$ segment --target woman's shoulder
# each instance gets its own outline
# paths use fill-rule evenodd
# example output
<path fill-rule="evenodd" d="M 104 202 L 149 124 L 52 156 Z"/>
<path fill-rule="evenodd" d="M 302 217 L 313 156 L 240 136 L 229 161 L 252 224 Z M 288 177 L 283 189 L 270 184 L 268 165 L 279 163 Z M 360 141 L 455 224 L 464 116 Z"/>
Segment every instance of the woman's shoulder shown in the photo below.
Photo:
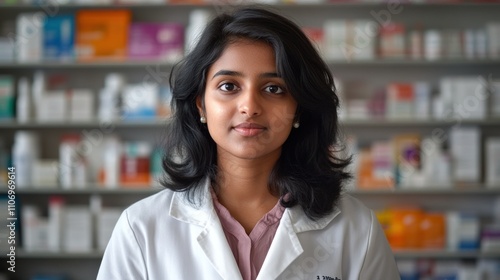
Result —
<path fill-rule="evenodd" d="M 314 220 L 307 217 L 303 210 L 299 207 L 295 206 L 287 211 L 294 228 L 298 232 L 314 229 L 323 229 L 327 231 L 331 230 L 336 231 L 340 228 L 351 230 L 365 230 L 367 226 L 373 224 L 376 218 L 372 210 L 365 206 L 363 202 L 347 193 L 342 193 L 335 205 L 332 212 L 318 219 Z"/>
<path fill-rule="evenodd" d="M 144 221 L 156 217 L 160 215 L 168 214 L 170 206 L 174 192 L 168 189 L 163 189 L 154 194 L 139 200 L 129 206 L 125 209 L 125 213 L 130 221 L 136 220 L 140 220 Z"/>
<path fill-rule="evenodd" d="M 347 193 L 343 193 L 340 198 L 337 207 L 339 211 L 339 218 L 343 223 L 347 223 L 351 226 L 358 228 L 359 227 L 365 227 L 376 222 L 376 217 L 373 210 L 366 206 L 362 201 L 355 197 Z"/>
<path fill-rule="evenodd" d="M 372 211 L 372 210 L 365 205 L 362 201 L 348 193 L 343 192 L 345 193 L 342 193 L 339 199 L 338 204 L 339 210 L 346 212 L 344 211 L 346 211 L 358 213 L 361 215 L 370 215 Z"/>
<path fill-rule="evenodd" d="M 166 223 L 177 221 L 183 221 L 189 223 L 200 224 L 204 225 L 212 213 L 213 209 L 210 198 L 204 193 L 198 193 L 192 197 L 188 192 L 180 191 L 173 191 L 169 189 L 164 189 L 155 194 L 137 201 L 125 209 L 124 213 L 130 224 L 136 224 L 155 223 L 159 221 Z"/>

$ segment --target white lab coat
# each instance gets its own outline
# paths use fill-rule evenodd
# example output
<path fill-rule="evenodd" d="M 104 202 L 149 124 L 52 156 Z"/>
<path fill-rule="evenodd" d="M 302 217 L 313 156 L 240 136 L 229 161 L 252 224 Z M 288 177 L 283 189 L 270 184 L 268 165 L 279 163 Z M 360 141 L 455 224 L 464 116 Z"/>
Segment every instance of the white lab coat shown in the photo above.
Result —
<path fill-rule="evenodd" d="M 232 280 L 242 279 L 239 269 L 228 244 L 220 222 L 214 209 L 209 190 L 206 182 L 201 193 L 206 198 L 197 208 L 185 200 L 185 193 L 175 193 L 169 190 L 164 190 L 134 204 L 124 211 L 116 225 L 102 261 L 97 278 L 99 280 L 139 280 L 143 279 L 156 280 L 215 280 L 219 279 Z M 347 194 L 343 194 L 338 206 L 333 213 L 316 221 L 308 219 L 300 207 L 296 206 L 285 210 L 257 280 L 268 280 L 272 279 L 293 280 L 305 279 L 312 280 L 395 280 L 400 278 L 394 258 L 384 234 L 373 212 L 356 199 Z"/>

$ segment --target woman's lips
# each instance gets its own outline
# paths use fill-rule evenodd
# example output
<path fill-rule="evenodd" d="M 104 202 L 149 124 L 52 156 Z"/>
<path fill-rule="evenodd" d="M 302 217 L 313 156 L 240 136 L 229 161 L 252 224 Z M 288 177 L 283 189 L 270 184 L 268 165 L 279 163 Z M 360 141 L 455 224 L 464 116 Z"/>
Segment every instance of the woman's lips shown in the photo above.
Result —
<path fill-rule="evenodd" d="M 242 123 L 232 128 L 241 135 L 244 136 L 248 137 L 255 136 L 261 133 L 265 130 L 265 127 L 261 125 L 253 123 Z"/>

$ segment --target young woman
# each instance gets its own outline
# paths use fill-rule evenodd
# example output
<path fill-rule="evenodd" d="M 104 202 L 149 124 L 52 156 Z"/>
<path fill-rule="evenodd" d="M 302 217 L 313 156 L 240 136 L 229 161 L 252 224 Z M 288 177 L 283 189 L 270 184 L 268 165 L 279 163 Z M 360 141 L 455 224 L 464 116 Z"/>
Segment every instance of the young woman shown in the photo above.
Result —
<path fill-rule="evenodd" d="M 350 161 L 333 156 L 332 150 L 339 149 L 337 113 L 339 104 L 331 74 L 311 43 L 296 25 L 284 17 L 263 9 L 247 8 L 217 17 L 208 25 L 195 48 L 174 70 L 171 83 L 173 88 L 173 114 L 166 141 L 166 154 L 163 161 L 166 177 L 163 184 L 167 189 L 134 204 L 124 211 L 115 228 L 100 267 L 98 279 L 263 279 L 331 279 L 340 280 L 373 279 L 394 280 L 400 278 L 391 250 L 373 212 L 353 197 L 340 191 L 350 175 L 343 170 Z"/>

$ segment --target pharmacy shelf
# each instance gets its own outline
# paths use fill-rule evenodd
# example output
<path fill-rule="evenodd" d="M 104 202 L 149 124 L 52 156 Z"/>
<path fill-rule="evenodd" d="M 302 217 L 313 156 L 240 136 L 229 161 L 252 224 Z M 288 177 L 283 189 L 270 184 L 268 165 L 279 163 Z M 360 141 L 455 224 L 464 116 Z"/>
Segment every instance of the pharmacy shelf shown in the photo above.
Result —
<path fill-rule="evenodd" d="M 386 119 L 382 118 L 378 119 L 341 119 L 340 121 L 341 125 L 349 127 L 406 127 L 410 126 L 415 127 L 415 126 L 430 127 L 444 127 L 451 126 L 459 124 L 466 125 L 491 126 L 500 126 L 500 118 L 492 118 L 481 120 L 452 119 L 443 120 L 427 119 L 418 120 L 416 119 Z"/>
<path fill-rule="evenodd" d="M 145 68 L 155 66 L 165 66 L 170 68 L 175 64 L 171 62 L 167 62 L 159 60 L 142 60 L 140 61 L 100 61 L 78 62 L 73 61 L 61 62 L 53 61 L 31 62 L 20 62 L 0 63 L 0 69 L 7 69 L 11 70 L 20 69 L 33 70 L 40 69 L 38 70 L 47 69 L 83 69 L 94 68 L 98 69 L 100 68 L 104 69 L 113 68 Z"/>
<path fill-rule="evenodd" d="M 20 123 L 15 121 L 9 120 L 0 120 L 0 129 L 35 129 L 58 128 L 63 129 L 86 128 L 98 128 L 109 129 L 112 127 L 133 128 L 142 127 L 151 127 L 153 128 L 160 127 L 167 124 L 168 120 L 166 118 L 162 119 L 154 119 L 132 120 L 125 120 L 113 122 L 101 122 L 97 121 L 77 122 L 68 121 L 38 122 L 32 122 Z"/>
<path fill-rule="evenodd" d="M 66 69 L 93 69 L 126 68 L 144 68 L 156 66 L 163 66 L 167 68 L 172 68 L 175 63 L 171 62 L 155 60 L 147 60 L 145 61 L 100 61 L 78 62 L 73 61 L 61 62 L 48 61 L 36 62 L 16 62 L 0 63 L 0 70 L 5 69 L 12 70 L 55 69 L 59 70 Z M 430 60 L 384 59 L 379 59 L 375 60 L 327 60 L 328 64 L 336 67 L 361 66 L 380 66 L 391 67 L 402 66 L 415 67 L 420 66 L 424 67 L 453 66 L 495 66 L 500 65 L 500 59 L 452 59 Z"/>
<path fill-rule="evenodd" d="M 18 258 L 27 259 L 99 259 L 103 257 L 103 252 L 97 251 L 88 252 L 82 253 L 77 253 L 55 252 L 48 252 L 44 251 L 36 252 L 28 252 L 21 250 L 17 250 L 16 254 Z"/>
<path fill-rule="evenodd" d="M 426 80 L 430 82 L 445 75 L 476 75 L 497 77 L 500 59 L 480 59 L 450 58 L 437 60 L 383 59 L 363 61 L 327 60 L 329 66 L 347 79 L 357 79 L 361 76 L 381 83 L 385 80 Z M 348 191 L 374 209 L 384 209 L 393 205 L 415 205 L 426 211 L 463 211 L 475 213 L 487 222 L 492 218 L 492 211 L 500 197 L 500 185 L 490 189 L 481 183 L 467 188 L 440 189 L 436 186 L 425 189 L 381 189 Z M 134 21 L 174 21 L 187 25 L 190 12 L 197 8 L 201 8 L 218 13 L 229 10 L 239 5 L 216 6 L 229 0 L 213 0 L 216 4 L 209 3 L 200 5 L 163 3 L 155 4 L 132 3 L 107 5 L 91 4 L 75 4 L 59 5 L 54 1 L 37 1 L 38 5 L 21 5 L 22 1 L 18 0 L 19 4 L 0 6 L 0 17 L 13 22 L 19 13 L 30 12 L 55 13 L 72 13 L 82 9 L 129 9 L 133 14 Z M 500 3 L 438 3 L 401 3 L 405 12 L 391 18 L 396 22 L 401 22 L 410 27 L 419 22 L 425 23 L 425 27 L 448 28 L 482 28 L 486 22 L 496 21 Z M 159 68 L 168 73 L 175 64 L 163 61 L 104 61 L 89 62 L 67 61 L 45 61 L 29 63 L 0 62 L 0 73 L 16 76 L 30 76 L 35 69 L 53 73 L 63 72 L 78 78 L 76 83 L 88 81 L 90 89 L 99 88 L 103 79 L 95 78 L 108 72 L 124 71 L 131 76 Z M 64 190 L 54 187 L 42 189 L 31 185 L 29 189 L 16 188 L 16 195 L 23 203 L 35 205 L 46 209 L 50 195 L 62 195 L 68 205 L 89 205 L 89 199 L 94 195 L 100 196 L 105 206 L 123 208 L 144 197 L 160 191 L 147 186 L 132 189 L 117 185 L 115 190 L 90 186 L 85 189 Z M 94 279 L 103 253 L 97 250 L 87 253 L 25 252 L 21 249 L 16 252 L 22 272 L 16 276 L 21 280 L 31 279 L 35 273 L 47 271 L 64 273 L 74 280 Z M 283 3 L 265 5 L 288 14 L 304 26 L 319 27 L 329 18 L 344 19 L 354 18 L 374 20 L 373 14 L 387 9 L 388 2 L 369 1 L 298 4 Z M 449 128 L 457 124 L 457 120 L 350 120 L 340 120 L 345 128 L 361 133 L 360 141 L 378 137 L 377 133 L 384 135 L 395 131 L 422 130 L 437 128 Z M 17 130 L 34 130 L 43 134 L 44 151 L 57 153 L 58 133 L 78 132 L 88 128 L 105 128 L 110 126 L 97 120 L 88 122 L 27 123 L 5 122 L 0 121 L 0 135 L 5 136 L 7 145 Z M 483 258 L 500 259 L 500 252 L 460 251 L 403 250 L 394 252 L 397 258 L 410 259 L 466 260 L 473 261 Z M 121 120 L 112 124 L 116 132 L 125 139 L 145 136 L 168 124 L 166 119 L 125 122 Z M 458 124 L 477 125 L 488 136 L 499 136 L 500 118 L 475 121 L 463 120 Z M 7 254 L 0 254 L 0 259 L 5 260 Z M 234 2 L 248 4 L 247 0 Z"/>
<path fill-rule="evenodd" d="M 490 252 L 485 252 L 473 250 L 469 251 L 462 251 L 440 250 L 395 250 L 394 254 L 396 258 L 409 258 L 413 259 L 417 258 L 440 259 L 467 259 L 490 258 L 500 258 L 500 251 Z"/>
<path fill-rule="evenodd" d="M 483 196 L 500 195 L 500 185 L 492 187 L 487 187 L 480 184 L 476 184 L 463 187 L 454 187 L 446 189 L 442 187 L 434 186 L 436 187 L 430 186 L 427 188 L 389 189 L 382 189 L 362 190 L 358 189 L 354 190 L 347 190 L 348 193 L 358 196 L 377 196 L 375 195 L 392 196 L 436 195 L 471 196 Z M 126 187 L 118 186 L 111 188 L 107 188 L 95 186 L 91 186 L 81 189 L 64 189 L 53 187 L 41 187 L 19 188 L 15 189 L 18 195 L 88 195 L 95 194 L 110 195 L 119 194 L 144 195 L 153 194 L 164 189 L 161 187 L 140 186 L 134 187 Z"/>
<path fill-rule="evenodd" d="M 476 184 L 478 185 L 471 185 L 464 187 L 465 186 L 458 187 L 456 186 L 448 188 L 444 188 L 439 186 L 429 186 L 426 188 L 417 187 L 413 188 L 399 189 L 390 189 L 354 190 L 349 190 L 348 192 L 356 196 L 373 196 L 377 195 L 390 196 L 405 196 L 426 195 L 433 196 L 442 195 L 447 196 L 451 195 L 456 196 L 483 196 L 500 195 L 500 185 L 491 187 L 487 187 L 482 185 Z"/>
<path fill-rule="evenodd" d="M 17 188 L 16 193 L 21 196 L 28 195 L 90 195 L 94 194 L 107 195 L 146 195 L 153 194 L 163 189 L 160 187 L 140 186 L 134 187 L 125 187 L 117 186 L 113 188 L 108 188 L 92 186 L 87 188 L 79 189 L 64 189 L 52 187 L 47 187 L 43 188 L 39 187 L 27 188 Z"/>
<path fill-rule="evenodd" d="M 399 59 L 385 59 L 363 60 L 327 60 L 327 63 L 332 65 L 343 66 L 351 65 L 356 66 L 371 66 L 369 65 L 378 66 L 439 66 L 451 66 L 456 65 L 473 66 L 492 65 L 496 65 L 500 64 L 500 59 L 468 59 L 456 58 L 433 60 L 429 60 L 423 59 L 413 60 L 403 58 Z"/>
<path fill-rule="evenodd" d="M 152 119 L 117 121 L 112 123 L 95 121 L 81 122 L 70 122 L 72 121 L 62 122 L 57 121 L 51 122 L 31 122 L 21 123 L 10 120 L 0 120 L 0 129 L 39 129 L 54 128 L 67 129 L 90 128 L 97 128 L 101 127 L 104 129 L 113 127 L 120 128 L 133 128 L 146 127 L 155 128 L 165 126 L 168 122 L 168 118 L 161 119 Z M 341 126 L 350 127 L 406 127 L 410 126 L 415 127 L 446 127 L 459 124 L 464 125 L 476 125 L 484 127 L 495 126 L 500 126 L 500 118 L 493 118 L 481 120 L 459 120 L 455 119 L 443 120 L 425 119 L 427 120 L 404 119 L 390 120 L 382 119 L 340 119 Z"/>
<path fill-rule="evenodd" d="M 87 4 L 78 4 L 74 3 L 66 4 L 56 4 L 50 2 L 39 5 L 15 4 L 10 5 L 6 4 L 0 5 L 0 9 L 23 10 L 32 10 L 39 9 L 44 7 L 49 8 L 67 9 L 96 8 L 116 8 L 145 9 L 155 9 L 169 7 L 182 7 L 189 8 L 198 7 L 231 6 L 235 7 L 255 4 L 259 5 L 258 1 L 250 1 L 229 3 L 229 1 L 223 0 L 215 0 L 211 3 L 161 3 L 113 3 L 113 5 L 107 4 L 98 4 L 93 3 Z M 261 4 L 260 5 L 275 7 L 306 8 L 311 8 L 318 7 L 322 8 L 335 7 L 355 8 L 368 7 L 387 7 L 388 3 L 381 1 L 378 2 L 374 1 L 367 2 L 357 1 L 348 1 L 326 2 L 320 3 L 283 3 Z M 425 7 L 448 7 L 452 6 L 457 7 L 486 7 L 497 6 L 499 3 L 474 3 L 443 1 L 428 1 L 430 2 L 412 3 L 398 3 L 402 6 Z"/>
<path fill-rule="evenodd" d="M 394 254 L 396 258 L 412 258 L 447 259 L 466 259 L 489 258 L 500 258 L 500 251 L 496 252 L 466 251 L 433 250 L 395 250 Z M 102 258 L 103 253 L 99 251 L 94 251 L 86 253 L 44 252 L 27 252 L 20 250 L 16 254 L 18 258 L 23 259 L 98 259 Z M 1 258 L 5 258 L 5 254 L 1 254 Z"/>

